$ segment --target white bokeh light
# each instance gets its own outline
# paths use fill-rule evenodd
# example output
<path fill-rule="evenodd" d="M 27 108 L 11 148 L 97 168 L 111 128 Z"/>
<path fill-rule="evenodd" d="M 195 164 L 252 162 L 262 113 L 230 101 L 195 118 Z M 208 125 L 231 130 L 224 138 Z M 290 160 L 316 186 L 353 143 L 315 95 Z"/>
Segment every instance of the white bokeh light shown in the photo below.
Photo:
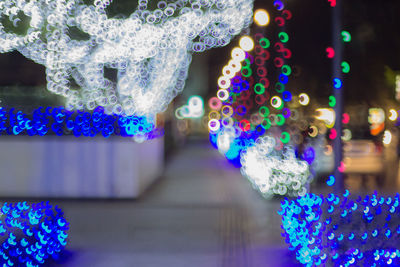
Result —
<path fill-rule="evenodd" d="M 146 116 L 152 116 L 166 109 L 171 100 L 184 89 L 192 53 L 227 45 L 233 36 L 239 34 L 242 29 L 251 23 L 253 0 L 206 0 L 196 1 L 178 0 L 174 2 L 159 1 L 156 10 L 151 11 L 147 9 L 148 0 L 139 0 L 137 10 L 126 18 L 109 18 L 105 10 L 111 0 L 95 0 L 93 5 L 86 5 L 78 0 L 39 0 L 35 1 L 15 0 L 0 1 L 0 18 L 10 20 L 16 28 L 20 24 L 21 14 L 30 19 L 30 25 L 25 35 L 17 34 L 15 30 L 0 23 L 0 53 L 8 52 L 16 49 L 25 56 L 46 67 L 47 89 L 56 94 L 66 97 L 66 108 L 71 109 L 93 109 L 98 106 L 104 106 L 107 113 Z M 88 38 L 72 39 L 69 32 L 74 28 L 82 32 Z M 115 79 L 106 78 L 105 69 L 114 69 L 117 74 Z"/>
<path fill-rule="evenodd" d="M 252 38 L 248 36 L 242 36 L 240 40 L 239 41 L 239 45 L 241 49 L 247 52 L 251 51 L 254 47 L 254 42 Z"/>
<path fill-rule="evenodd" d="M 276 194 L 280 195 L 299 196 L 306 194 L 310 176 L 309 167 L 307 162 L 297 159 L 293 149 L 287 145 L 281 152 L 274 149 L 275 143 L 275 139 L 269 136 L 265 136 L 259 138 L 254 146 L 248 147 L 241 155 L 241 173 L 252 183 L 254 188 L 260 191 L 264 197 L 269 198 Z"/>

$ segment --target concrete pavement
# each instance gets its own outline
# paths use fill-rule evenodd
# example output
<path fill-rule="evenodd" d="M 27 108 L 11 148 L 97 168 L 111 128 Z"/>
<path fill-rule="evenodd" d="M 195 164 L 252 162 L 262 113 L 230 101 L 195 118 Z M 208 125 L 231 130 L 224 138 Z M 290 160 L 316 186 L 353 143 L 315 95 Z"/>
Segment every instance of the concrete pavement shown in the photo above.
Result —
<path fill-rule="evenodd" d="M 165 172 L 161 180 L 155 184 L 145 196 L 138 200 L 100 201 L 93 200 L 79 201 L 55 201 L 64 209 L 66 218 L 71 222 L 70 239 L 67 252 L 59 262 L 48 264 L 52 266 L 147 267 L 265 267 L 298 266 L 293 254 L 289 252 L 280 235 L 280 218 L 276 212 L 279 207 L 279 200 L 264 200 L 240 174 L 239 170 L 234 168 L 215 150 L 206 142 L 198 142 L 187 145 L 168 161 Z"/>

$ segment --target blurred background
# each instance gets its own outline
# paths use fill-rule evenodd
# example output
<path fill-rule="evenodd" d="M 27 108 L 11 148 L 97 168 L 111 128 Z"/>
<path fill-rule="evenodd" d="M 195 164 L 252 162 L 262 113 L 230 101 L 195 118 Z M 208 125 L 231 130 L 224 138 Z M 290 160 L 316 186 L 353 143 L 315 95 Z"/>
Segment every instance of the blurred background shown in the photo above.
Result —
<path fill-rule="evenodd" d="M 296 266 L 295 256 L 290 253 L 280 235 L 280 218 L 277 213 L 282 196 L 264 199 L 241 174 L 240 169 L 227 161 L 224 156 L 212 147 L 208 125 L 210 111 L 209 100 L 217 95 L 219 78 L 233 48 L 238 46 L 241 35 L 251 35 L 260 27 L 254 24 L 226 46 L 193 55 L 185 90 L 171 103 L 167 111 L 158 115 L 158 126 L 164 129 L 163 137 L 141 142 L 119 136 L 103 137 L 81 137 L 52 135 L 32 137 L 25 135 L 5 135 L 0 137 L 0 202 L 49 200 L 62 208 L 71 226 L 69 244 L 61 260 L 48 262 L 49 266 L 283 266 Z M 400 27 L 400 2 L 395 0 L 375 1 L 353 0 L 343 2 L 342 28 L 351 33 L 351 43 L 343 49 L 343 58 L 351 65 L 351 72 L 343 78 L 343 134 L 343 176 L 345 188 L 356 194 L 377 191 L 388 195 L 399 191 L 400 117 L 400 36 L 397 31 Z M 311 163 L 312 180 L 309 191 L 317 193 L 329 191 L 325 183 L 334 168 L 334 153 L 329 135 L 329 128 L 318 116 L 318 109 L 329 109 L 329 97 L 332 93 L 332 60 L 327 57 L 326 48 L 332 46 L 332 9 L 326 1 L 311 1 L 289 0 L 285 4 L 294 16 L 285 30 L 290 36 L 290 46 L 293 56 L 288 63 L 295 72 L 288 85 L 293 95 L 291 106 L 302 106 L 295 126 L 300 128 L 298 147 L 314 147 Z M 0 55 L 0 105 L 8 109 L 13 108 L 28 113 L 36 108 L 64 106 L 64 99 L 46 91 L 45 68 L 24 57 L 18 51 Z M 136 7 L 136 1 L 114 0 L 108 8 L 109 15 L 130 14 Z M 274 10 L 273 1 L 256 0 L 253 7 Z M 198 109 L 186 115 L 180 110 L 191 103 L 195 103 Z M 267 36 L 274 31 L 272 22 L 263 33 Z M 305 103 L 300 94 L 307 94 L 310 103 Z"/>

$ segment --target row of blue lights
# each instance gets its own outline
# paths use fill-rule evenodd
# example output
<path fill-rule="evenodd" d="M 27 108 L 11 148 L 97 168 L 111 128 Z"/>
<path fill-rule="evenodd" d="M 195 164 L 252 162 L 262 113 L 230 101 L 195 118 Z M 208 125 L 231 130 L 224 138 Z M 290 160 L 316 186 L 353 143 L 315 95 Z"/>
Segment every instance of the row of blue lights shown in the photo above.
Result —
<path fill-rule="evenodd" d="M 64 218 L 62 210 L 56 206 L 54 207 L 48 202 L 43 202 L 29 205 L 25 202 L 20 202 L 13 204 L 5 203 L 0 210 L 0 239 L 1 243 L 0 250 L 0 262 L 1 266 L 25 266 L 30 267 L 43 265 L 46 260 L 50 257 L 57 259 L 61 252 L 65 247 L 67 243 L 69 224 Z"/>
<path fill-rule="evenodd" d="M 282 210 L 278 212 L 282 217 L 283 238 L 290 245 L 289 249 L 296 252 L 296 259 L 306 266 L 332 265 L 337 266 L 375 266 L 400 265 L 400 254 L 398 248 L 398 240 L 400 233 L 400 195 L 396 193 L 395 197 L 379 197 L 376 192 L 372 195 L 353 199 L 347 190 L 341 197 L 332 193 L 325 197 L 313 194 L 309 194 L 291 201 L 285 199 L 281 204 Z"/>
<path fill-rule="evenodd" d="M 26 134 L 29 136 L 34 136 L 36 135 L 43 136 L 50 133 L 53 133 L 59 136 L 66 134 L 72 134 L 77 137 L 81 136 L 92 137 L 99 135 L 106 137 L 113 135 L 118 135 L 126 137 L 130 137 L 139 135 L 143 136 L 147 139 L 152 139 L 163 135 L 163 130 L 156 128 L 154 124 L 148 121 L 146 117 L 114 115 L 106 115 L 102 107 L 97 107 L 92 113 L 81 111 L 69 111 L 62 107 L 53 108 L 51 107 L 44 108 L 40 107 L 34 110 L 31 115 L 26 114 L 13 108 L 9 110 L 0 106 L 0 134 L 5 135 L 19 135 Z"/>

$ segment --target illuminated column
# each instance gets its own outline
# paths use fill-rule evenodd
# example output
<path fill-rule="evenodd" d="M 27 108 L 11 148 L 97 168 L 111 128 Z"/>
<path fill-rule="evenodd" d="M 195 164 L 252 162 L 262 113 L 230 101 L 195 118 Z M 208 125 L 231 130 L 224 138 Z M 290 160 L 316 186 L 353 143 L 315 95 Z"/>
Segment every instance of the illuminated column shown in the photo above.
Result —
<path fill-rule="evenodd" d="M 343 87 L 342 82 L 343 78 L 341 65 L 343 54 L 343 45 L 341 37 L 341 28 L 342 0 L 336 0 L 336 7 L 332 8 L 332 25 L 333 47 L 335 51 L 335 56 L 332 62 L 332 68 L 334 87 L 334 96 L 336 100 L 336 104 L 334 108 L 336 115 L 336 120 L 334 128 L 337 134 L 336 138 L 333 140 L 334 160 L 334 175 L 336 179 L 334 187 L 335 192 L 339 193 L 344 191 L 344 187 L 343 174 L 340 167 L 342 163 L 343 157 L 343 149 L 341 136 L 342 134 L 342 125 L 343 103 Z M 337 81 L 338 82 L 342 83 L 341 86 L 337 85 Z"/>

